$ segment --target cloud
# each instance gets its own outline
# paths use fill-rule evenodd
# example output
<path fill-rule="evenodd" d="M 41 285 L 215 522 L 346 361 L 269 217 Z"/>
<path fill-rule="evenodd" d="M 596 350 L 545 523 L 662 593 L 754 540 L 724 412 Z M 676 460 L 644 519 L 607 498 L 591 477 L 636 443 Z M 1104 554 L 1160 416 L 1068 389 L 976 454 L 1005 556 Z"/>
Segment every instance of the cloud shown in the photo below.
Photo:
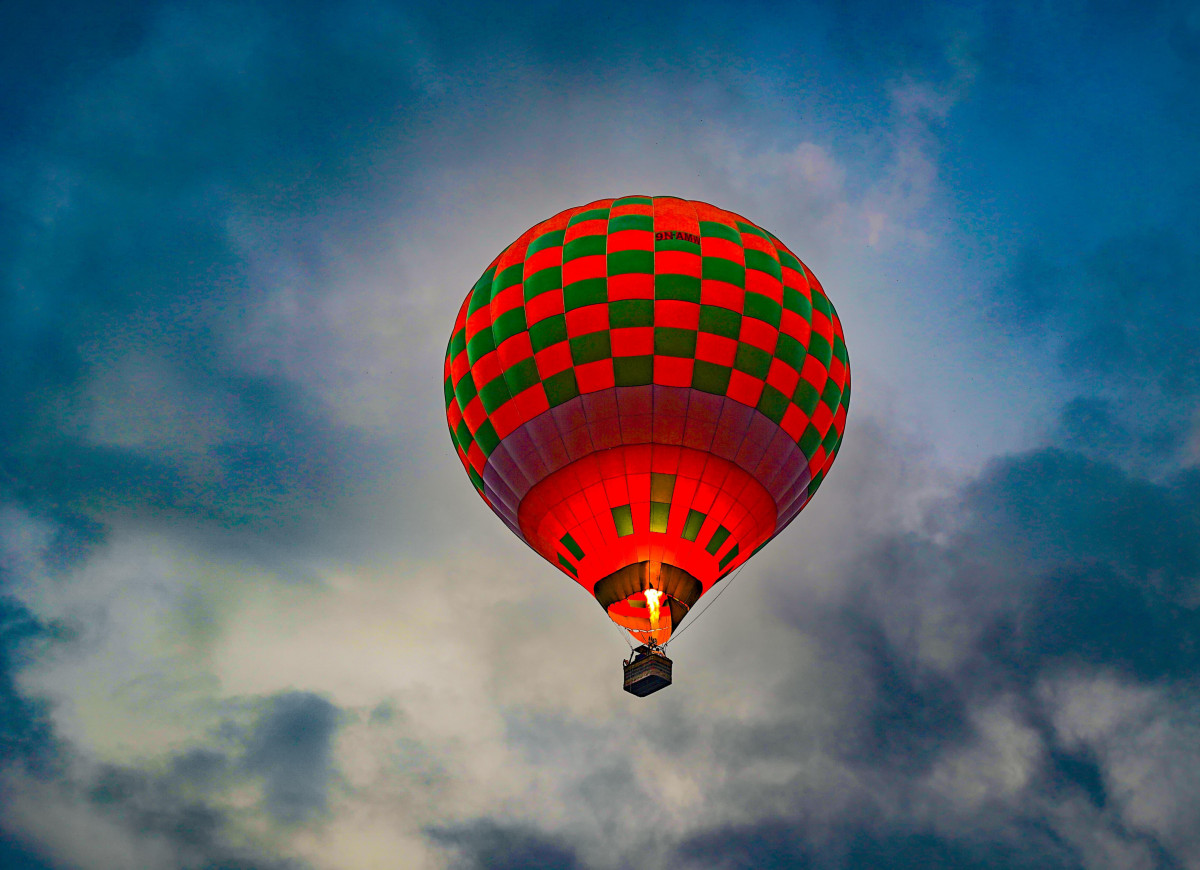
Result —
<path fill-rule="evenodd" d="M 332 739 L 337 727 L 338 709 L 326 700 L 310 693 L 297 692 L 274 697 L 251 736 L 244 763 L 248 771 L 266 776 L 266 807 L 279 820 L 290 823 L 302 822 L 326 809 L 328 788 L 332 771 Z"/>
<path fill-rule="evenodd" d="M 578 861 L 574 849 L 556 838 L 547 836 L 535 830 L 519 826 L 504 826 L 488 821 L 479 821 L 462 826 L 432 829 L 429 834 L 433 840 L 455 854 L 450 866 L 455 870 L 484 870 L 519 870 L 523 868 L 538 867 L 547 870 L 580 870 L 583 866 Z"/>

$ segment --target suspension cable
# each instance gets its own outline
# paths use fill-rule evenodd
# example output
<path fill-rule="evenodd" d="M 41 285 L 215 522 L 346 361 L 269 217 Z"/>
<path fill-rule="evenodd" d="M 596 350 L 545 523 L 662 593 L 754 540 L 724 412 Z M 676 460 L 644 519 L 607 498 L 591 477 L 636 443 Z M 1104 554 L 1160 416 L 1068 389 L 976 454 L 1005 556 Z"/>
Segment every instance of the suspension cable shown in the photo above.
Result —
<path fill-rule="evenodd" d="M 734 573 L 729 579 L 725 586 L 720 591 L 691 622 L 686 625 L 679 632 L 672 634 L 670 638 L 661 646 L 664 649 L 673 642 L 699 620 L 702 615 L 707 612 L 733 583 L 744 568 L 747 562 L 744 562 Z"/>

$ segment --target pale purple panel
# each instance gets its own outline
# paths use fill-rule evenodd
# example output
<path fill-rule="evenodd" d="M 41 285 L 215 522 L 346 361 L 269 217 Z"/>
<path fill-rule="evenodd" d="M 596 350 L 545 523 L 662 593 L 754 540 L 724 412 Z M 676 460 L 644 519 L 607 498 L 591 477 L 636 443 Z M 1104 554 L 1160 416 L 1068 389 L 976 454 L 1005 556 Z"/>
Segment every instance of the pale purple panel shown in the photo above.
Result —
<path fill-rule="evenodd" d="M 654 385 L 652 389 L 653 409 L 653 439 L 655 443 L 671 445 L 682 445 L 687 416 L 688 388 Z"/>
<path fill-rule="evenodd" d="M 653 397 L 651 385 L 616 387 L 615 389 L 619 413 L 623 417 L 627 415 L 651 415 L 653 410 Z"/>
<path fill-rule="evenodd" d="M 606 449 L 622 445 L 619 417 L 613 416 L 592 421 L 589 424 L 589 434 L 596 449 Z"/>
<path fill-rule="evenodd" d="M 679 445 L 683 444 L 686 421 L 685 416 L 664 415 L 656 413 L 653 418 L 653 441 L 658 444 Z"/>
<path fill-rule="evenodd" d="M 569 458 L 573 462 L 594 452 L 595 448 L 588 429 L 586 425 L 567 432 L 563 437 Z"/>
<path fill-rule="evenodd" d="M 651 414 L 622 414 L 620 420 L 622 444 L 638 444 L 651 443 L 653 431 L 653 418 Z"/>
<path fill-rule="evenodd" d="M 752 475 L 774 435 L 781 430 L 776 424 L 760 412 L 756 411 L 734 461 Z"/>
<path fill-rule="evenodd" d="M 513 458 L 505 442 L 501 442 L 493 451 L 488 458 L 483 471 L 483 479 L 486 487 L 497 490 L 502 489 L 511 492 L 519 492 L 523 493 L 530 488 L 527 477 Z"/>
<path fill-rule="evenodd" d="M 507 527 L 523 541 L 525 540 L 518 523 L 515 517 L 511 518 L 501 515 L 501 518 Z"/>
<path fill-rule="evenodd" d="M 570 460 L 574 461 L 593 452 L 595 448 L 590 435 L 587 418 L 583 408 L 582 397 L 577 397 L 554 408 L 550 411 L 560 432 Z"/>
<path fill-rule="evenodd" d="M 577 396 L 569 401 L 555 407 L 550 412 L 553 416 L 560 432 L 565 436 L 570 431 L 587 426 L 588 418 L 584 411 L 583 400 L 581 396 Z"/>
<path fill-rule="evenodd" d="M 545 478 L 550 473 L 543 456 L 529 434 L 529 422 L 522 426 L 508 435 L 500 445 L 506 449 L 507 454 L 520 469 L 530 484 L 535 484 Z"/>
<path fill-rule="evenodd" d="M 806 466 L 802 472 L 788 487 L 784 499 L 785 508 L 781 513 L 782 517 L 787 517 L 789 522 L 802 508 L 807 500 L 807 490 L 810 480 L 810 476 Z"/>
<path fill-rule="evenodd" d="M 726 397 L 710 451 L 727 460 L 733 460 L 750 425 L 752 418 L 757 412 L 735 400 Z"/>
<path fill-rule="evenodd" d="M 688 411 L 689 422 L 693 419 L 703 420 L 715 423 L 719 419 L 725 401 L 725 397 L 694 390 L 689 398 Z"/>
<path fill-rule="evenodd" d="M 541 455 L 549 473 L 556 471 L 569 462 L 569 456 L 558 428 L 551 413 L 547 411 L 527 423 L 521 429 L 528 433 L 532 442 Z"/>
<path fill-rule="evenodd" d="M 685 417 L 688 413 L 690 395 L 693 391 L 688 388 L 657 385 L 652 386 L 653 394 L 653 412 L 655 416 L 663 415 L 668 416 Z"/>
<path fill-rule="evenodd" d="M 612 388 L 585 394 L 580 397 L 584 411 L 590 423 L 603 420 L 614 418 L 618 415 L 618 411 L 615 388 Z"/>
<path fill-rule="evenodd" d="M 793 520 L 800 512 L 806 504 L 806 496 L 801 494 L 789 507 L 777 522 L 776 527 L 777 532 L 781 530 Z"/>
<path fill-rule="evenodd" d="M 693 416 L 689 413 L 686 423 L 683 441 L 684 446 L 707 452 L 710 449 L 717 427 L 716 421 Z"/>
<path fill-rule="evenodd" d="M 484 470 L 484 493 L 497 508 L 504 507 L 515 513 L 520 501 L 520 497 L 506 481 L 494 473 L 489 474 L 490 464 Z"/>
<path fill-rule="evenodd" d="M 755 478 L 764 483 L 781 513 L 783 507 L 782 498 L 785 492 L 788 481 L 803 461 L 803 456 L 798 446 L 784 430 L 778 429 L 753 472 Z"/>

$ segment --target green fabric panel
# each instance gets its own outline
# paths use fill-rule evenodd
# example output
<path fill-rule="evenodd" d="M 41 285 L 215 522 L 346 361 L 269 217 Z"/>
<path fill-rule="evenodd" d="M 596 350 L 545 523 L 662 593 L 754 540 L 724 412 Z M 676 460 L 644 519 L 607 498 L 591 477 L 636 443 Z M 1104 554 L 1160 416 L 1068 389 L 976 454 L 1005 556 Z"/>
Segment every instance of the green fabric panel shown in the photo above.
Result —
<path fill-rule="evenodd" d="M 698 359 L 694 365 L 692 384 L 693 388 L 716 395 L 725 396 L 731 374 L 731 368 L 707 362 Z"/>
<path fill-rule="evenodd" d="M 481 477 L 472 466 L 467 466 L 467 470 L 470 480 L 477 490 L 481 493 L 484 491 L 484 484 Z"/>
<path fill-rule="evenodd" d="M 652 502 L 657 502 L 664 503 L 669 505 L 672 499 L 676 476 L 671 474 L 659 473 L 651 473 L 651 482 L 650 497 Z"/>
<path fill-rule="evenodd" d="M 465 453 L 474 439 L 470 433 L 469 428 L 464 420 L 459 423 L 454 433 L 457 441 Z"/>
<path fill-rule="evenodd" d="M 800 261 L 793 255 L 778 244 L 774 244 L 782 267 L 786 266 L 804 275 L 804 268 Z"/>
<path fill-rule="evenodd" d="M 668 526 L 668 520 L 670 507 L 670 503 L 664 503 L 652 502 L 650 505 L 650 532 L 666 533 Z"/>
<path fill-rule="evenodd" d="M 829 430 L 820 444 L 825 448 L 827 454 L 831 453 L 838 443 L 841 437 L 834 426 L 831 425 Z"/>
<path fill-rule="evenodd" d="M 543 385 L 550 406 L 554 407 L 570 400 L 579 395 L 578 386 L 573 369 L 567 369 L 544 380 Z"/>
<path fill-rule="evenodd" d="M 474 434 L 475 441 L 479 444 L 485 456 L 488 456 L 499 444 L 500 440 L 493 426 L 489 420 L 484 420 L 481 424 L 479 428 Z"/>
<path fill-rule="evenodd" d="M 555 230 L 544 234 L 533 240 L 529 245 L 525 255 L 527 260 L 534 254 L 545 249 L 562 246 L 565 236 L 565 230 Z"/>
<path fill-rule="evenodd" d="M 778 303 L 766 296 L 755 292 L 747 292 L 745 295 L 744 312 L 746 316 L 750 316 L 768 323 L 778 329 L 781 319 L 782 308 Z"/>
<path fill-rule="evenodd" d="M 496 345 L 503 343 L 506 339 L 525 331 L 527 327 L 525 316 L 525 311 L 523 307 L 517 307 L 502 314 L 492 322 L 492 331 Z"/>
<path fill-rule="evenodd" d="M 720 569 L 724 569 L 738 554 L 739 550 L 739 546 L 735 543 L 728 553 L 723 557 L 721 559 L 718 564 Z"/>
<path fill-rule="evenodd" d="M 745 266 L 721 257 L 707 256 L 702 258 L 702 278 L 723 281 L 741 287 L 745 287 Z"/>
<path fill-rule="evenodd" d="M 770 367 L 771 355 L 760 349 L 746 342 L 739 342 L 736 356 L 734 362 L 734 368 L 764 381 Z"/>
<path fill-rule="evenodd" d="M 792 400 L 809 418 L 813 415 L 820 400 L 820 395 L 814 386 L 802 377 L 796 387 Z"/>
<path fill-rule="evenodd" d="M 562 285 L 562 271 L 560 266 L 545 268 L 528 276 L 524 283 L 524 297 L 527 302 L 544 293 L 561 289 Z"/>
<path fill-rule="evenodd" d="M 605 278 L 594 278 L 573 282 L 564 287 L 564 308 L 568 311 L 594 304 L 599 304 L 607 302 L 607 282 Z"/>
<path fill-rule="evenodd" d="M 495 350 L 495 340 L 491 328 L 485 328 L 475 335 L 468 343 L 467 348 L 468 360 L 472 366 L 480 359 L 487 354 Z"/>
<path fill-rule="evenodd" d="M 556 314 L 536 323 L 529 327 L 531 343 L 535 353 L 550 347 L 567 339 L 567 333 L 565 315 Z"/>
<path fill-rule="evenodd" d="M 806 354 L 806 350 L 800 342 L 783 332 L 780 332 L 777 338 L 777 344 L 775 352 L 775 356 L 792 367 L 797 371 L 801 371 Z"/>
<path fill-rule="evenodd" d="M 500 292 L 518 284 L 523 280 L 524 262 L 520 262 L 508 267 L 496 275 L 493 285 L 492 292 L 492 297 L 495 298 Z"/>
<path fill-rule="evenodd" d="M 635 195 L 618 198 L 612 204 L 611 208 L 615 209 L 619 206 L 624 206 L 636 204 L 641 205 L 648 205 L 652 204 L 652 197 L 646 196 Z"/>
<path fill-rule="evenodd" d="M 504 371 L 504 378 L 509 388 L 510 393 L 515 396 L 538 383 L 540 379 L 535 360 L 531 357 L 514 364 Z"/>
<path fill-rule="evenodd" d="M 608 227 L 608 234 L 629 230 L 653 231 L 653 219 L 652 215 L 627 214 L 609 218 Z"/>
<path fill-rule="evenodd" d="M 737 229 L 723 223 L 703 220 L 699 222 L 700 233 L 702 237 L 709 237 L 722 238 L 738 244 L 740 246 L 742 243 L 742 238 Z"/>
<path fill-rule="evenodd" d="M 821 395 L 821 399 L 831 411 L 836 411 L 840 404 L 841 390 L 833 379 L 829 378 L 826 383 Z"/>
<path fill-rule="evenodd" d="M 570 344 L 572 359 L 575 365 L 580 365 L 611 357 L 611 348 L 610 333 L 606 331 L 599 331 L 571 338 Z"/>
<path fill-rule="evenodd" d="M 466 349 L 466 344 L 465 329 L 460 329 L 454 333 L 449 344 L 448 351 L 448 355 L 451 360 L 455 359 L 460 353 Z"/>
<path fill-rule="evenodd" d="M 742 314 L 731 310 L 711 305 L 702 305 L 700 309 L 699 326 L 700 331 L 737 340 L 740 334 Z"/>
<path fill-rule="evenodd" d="M 447 377 L 444 381 L 444 390 L 445 406 L 447 411 L 449 410 L 450 406 L 455 400 L 454 386 L 452 382 L 451 378 Z"/>
<path fill-rule="evenodd" d="M 609 215 L 609 209 L 606 207 L 600 207 L 579 212 L 572 216 L 568 221 L 568 227 L 574 226 L 580 223 L 591 220 L 607 219 Z"/>
<path fill-rule="evenodd" d="M 751 249 L 746 249 L 745 254 L 746 270 L 752 269 L 772 275 L 778 279 L 782 280 L 782 271 L 777 260 L 764 252 Z"/>
<path fill-rule="evenodd" d="M 768 383 L 764 388 L 757 407 L 759 411 L 777 424 L 781 423 L 783 417 L 790 403 L 789 398 Z"/>
<path fill-rule="evenodd" d="M 574 239 L 564 245 L 563 263 L 586 256 L 606 254 L 607 235 L 588 235 Z"/>
<path fill-rule="evenodd" d="M 511 398 L 503 373 L 484 385 L 478 392 L 486 412 L 490 415 Z"/>
<path fill-rule="evenodd" d="M 632 250 L 611 252 L 607 256 L 607 274 L 611 276 L 623 274 L 654 274 L 654 256 L 652 251 Z"/>
<path fill-rule="evenodd" d="M 567 533 L 559 540 L 576 558 L 582 560 L 584 557 L 584 551 L 570 534 Z"/>
<path fill-rule="evenodd" d="M 613 359 L 615 386 L 638 386 L 651 384 L 653 380 L 653 355 L 644 355 L 646 356 L 616 357 Z"/>
<path fill-rule="evenodd" d="M 556 554 L 559 562 L 562 565 L 574 576 L 578 577 L 578 572 L 575 566 L 561 554 Z"/>
<path fill-rule="evenodd" d="M 798 443 L 805 456 L 811 459 L 823 439 L 816 427 L 810 423 L 805 429 Z"/>
<path fill-rule="evenodd" d="M 828 340 L 814 331 L 810 336 L 809 343 L 808 352 L 828 368 L 830 362 L 832 358 L 832 346 Z"/>
<path fill-rule="evenodd" d="M 489 268 L 480 278 L 472 289 L 471 300 L 468 306 L 468 320 L 471 314 L 490 303 L 494 272 L 494 268 Z"/>
<path fill-rule="evenodd" d="M 657 274 L 654 279 L 655 285 L 655 298 L 687 301 L 699 303 L 701 298 L 701 289 L 700 279 L 695 277 L 677 274 Z"/>
<path fill-rule="evenodd" d="M 810 483 L 807 490 L 809 498 L 811 499 L 818 489 L 823 481 L 825 475 L 824 468 L 818 472 Z"/>
<path fill-rule="evenodd" d="M 695 509 L 690 510 L 681 536 L 685 539 L 694 542 L 706 518 L 706 514 L 700 512 Z"/>
<path fill-rule="evenodd" d="M 618 537 L 623 537 L 633 534 L 634 530 L 631 511 L 629 504 L 624 506 L 612 507 L 611 511 Z"/>
<path fill-rule="evenodd" d="M 725 542 L 731 534 L 730 530 L 726 528 L 722 525 L 717 528 L 705 549 L 711 554 L 715 556 Z"/>
<path fill-rule="evenodd" d="M 848 352 L 845 344 L 843 338 L 835 333 L 833 344 L 833 356 L 844 363 L 848 363 Z"/>
<path fill-rule="evenodd" d="M 465 411 L 468 405 L 477 395 L 477 391 L 472 374 L 468 371 L 455 385 L 455 394 L 461 409 Z"/>
<path fill-rule="evenodd" d="M 654 325 L 654 301 L 649 299 L 616 300 L 609 303 L 609 321 L 611 329 L 637 327 L 648 327 Z"/>
<path fill-rule="evenodd" d="M 655 327 L 654 338 L 654 351 L 656 355 L 687 358 L 693 358 L 695 354 L 697 334 L 694 330 L 669 327 Z"/>
<path fill-rule="evenodd" d="M 814 290 L 812 294 L 812 302 L 813 308 L 827 316 L 832 322 L 833 309 L 827 297 L 823 294 Z"/>
<path fill-rule="evenodd" d="M 812 306 L 808 298 L 798 291 L 788 287 L 784 287 L 784 306 L 789 310 L 798 313 L 807 321 L 811 323 L 812 317 Z"/>
<path fill-rule="evenodd" d="M 754 235 L 770 241 L 769 235 L 762 229 L 752 224 L 747 223 L 743 221 L 736 221 L 736 225 L 739 231 L 744 235 Z"/>

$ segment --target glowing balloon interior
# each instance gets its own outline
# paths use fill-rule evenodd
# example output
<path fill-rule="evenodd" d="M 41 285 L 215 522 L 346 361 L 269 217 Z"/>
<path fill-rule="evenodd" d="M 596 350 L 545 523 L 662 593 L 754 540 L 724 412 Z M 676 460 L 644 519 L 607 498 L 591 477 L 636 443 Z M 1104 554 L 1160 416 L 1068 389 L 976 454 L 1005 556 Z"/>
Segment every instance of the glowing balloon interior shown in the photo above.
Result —
<path fill-rule="evenodd" d="M 812 498 L 834 461 L 843 435 L 850 394 L 849 366 L 841 322 L 816 277 L 773 235 L 735 214 L 704 203 L 668 197 L 626 196 L 568 209 L 529 229 L 498 256 L 467 295 L 455 322 L 445 361 L 444 384 L 449 429 L 458 455 L 481 497 L 515 534 L 596 598 L 612 620 L 643 642 L 664 644 L 695 602 L 782 530 Z"/>

